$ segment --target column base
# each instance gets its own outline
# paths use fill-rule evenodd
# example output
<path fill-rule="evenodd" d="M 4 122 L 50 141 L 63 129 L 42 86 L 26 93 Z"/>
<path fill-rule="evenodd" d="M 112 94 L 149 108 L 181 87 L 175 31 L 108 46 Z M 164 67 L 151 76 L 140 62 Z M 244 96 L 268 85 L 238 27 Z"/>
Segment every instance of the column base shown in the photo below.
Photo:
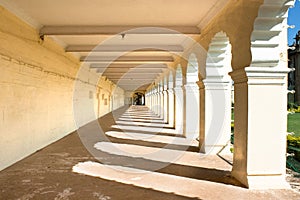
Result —
<path fill-rule="evenodd" d="M 195 139 L 196 140 L 199 136 L 199 132 L 195 133 L 184 133 L 185 138 L 190 139 Z"/>
<path fill-rule="evenodd" d="M 264 175 L 263 174 L 257 175 L 246 175 L 243 173 L 236 172 L 234 169 L 231 174 L 234 178 L 240 182 L 246 187 L 249 189 L 258 190 L 277 189 L 291 189 L 290 185 L 286 182 L 285 177 L 285 175 L 272 175 L 268 174 Z"/>
<path fill-rule="evenodd" d="M 200 146 L 200 151 L 201 153 L 210 154 L 217 155 L 215 154 L 228 155 L 232 154 L 230 150 L 230 145 L 226 144 L 224 145 L 205 145 L 204 147 Z"/>

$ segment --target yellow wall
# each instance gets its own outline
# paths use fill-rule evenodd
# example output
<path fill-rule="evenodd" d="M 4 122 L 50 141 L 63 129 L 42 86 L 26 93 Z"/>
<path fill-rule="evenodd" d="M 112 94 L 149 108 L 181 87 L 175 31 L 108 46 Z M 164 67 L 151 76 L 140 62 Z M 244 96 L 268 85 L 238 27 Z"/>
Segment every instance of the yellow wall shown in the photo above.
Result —
<path fill-rule="evenodd" d="M 117 87 L 109 81 L 102 78 L 98 81 L 98 76 L 87 68 L 80 66 L 80 62 L 70 54 L 64 52 L 64 49 L 59 46 L 50 38 L 46 37 L 44 41 L 41 41 L 37 31 L 10 13 L 2 7 L 0 9 L 0 104 L 0 171 L 19 160 L 55 141 L 61 138 L 92 120 L 109 112 L 111 107 L 98 98 L 99 92 L 109 98 L 115 88 L 122 94 L 122 89 Z M 118 95 L 118 106 L 124 105 L 124 96 Z"/>

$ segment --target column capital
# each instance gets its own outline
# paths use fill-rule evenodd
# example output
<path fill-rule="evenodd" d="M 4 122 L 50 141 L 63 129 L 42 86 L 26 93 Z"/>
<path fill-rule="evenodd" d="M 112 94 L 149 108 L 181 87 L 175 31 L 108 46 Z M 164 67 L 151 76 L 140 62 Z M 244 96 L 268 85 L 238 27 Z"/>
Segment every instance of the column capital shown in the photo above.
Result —
<path fill-rule="evenodd" d="M 245 67 L 247 68 L 236 70 L 230 73 L 230 74 L 235 84 L 243 83 L 247 82 L 249 86 L 250 85 L 282 85 L 286 84 L 286 78 L 287 74 L 292 70 L 286 67 L 273 67 L 269 68 L 263 67 Z"/>
<path fill-rule="evenodd" d="M 199 86 L 196 82 L 194 83 L 189 83 L 183 86 L 185 89 L 186 90 L 199 90 Z"/>
<path fill-rule="evenodd" d="M 232 81 L 230 80 L 223 79 L 211 78 L 207 78 L 207 79 L 200 81 L 197 82 L 199 89 L 212 90 L 225 90 L 230 88 L 232 84 Z"/>
<path fill-rule="evenodd" d="M 201 81 L 197 81 L 196 84 L 198 85 L 199 89 L 204 89 L 205 87 L 204 82 L 203 84 L 203 80 L 199 80 Z"/>
<path fill-rule="evenodd" d="M 182 86 L 175 86 L 177 87 L 173 88 L 174 92 L 178 92 L 183 91 L 184 87 Z"/>
<path fill-rule="evenodd" d="M 174 88 L 170 88 L 167 90 L 168 94 L 173 94 L 174 92 Z"/>

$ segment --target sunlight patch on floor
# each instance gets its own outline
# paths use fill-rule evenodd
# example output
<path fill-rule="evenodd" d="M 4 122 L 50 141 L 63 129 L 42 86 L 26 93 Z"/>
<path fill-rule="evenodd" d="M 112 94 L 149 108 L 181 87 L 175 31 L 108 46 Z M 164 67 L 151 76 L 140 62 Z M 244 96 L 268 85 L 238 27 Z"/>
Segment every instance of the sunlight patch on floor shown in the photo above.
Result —
<path fill-rule="evenodd" d="M 165 133 L 174 134 L 178 134 L 178 132 L 176 130 L 172 129 L 165 129 L 162 127 L 158 128 L 156 127 L 133 126 L 125 125 L 112 125 L 111 127 L 113 128 L 120 129 L 126 132 L 127 131 L 142 131 L 142 132 L 144 131 L 152 133 Z"/>
<path fill-rule="evenodd" d="M 161 123 L 164 121 L 162 120 L 157 119 L 153 119 L 149 118 L 149 119 L 144 118 L 146 119 L 136 118 L 128 118 L 120 117 L 119 120 L 123 121 L 127 121 L 142 122 L 146 122 L 157 123 Z"/>
<path fill-rule="evenodd" d="M 208 190 L 212 191 L 216 189 L 227 190 L 234 189 L 235 191 L 244 189 L 235 187 L 230 185 L 226 185 L 218 183 L 214 183 L 207 181 L 200 180 L 183 177 L 155 172 L 151 172 L 143 170 L 126 167 L 117 166 L 100 164 L 100 163 L 89 161 L 76 164 L 73 168 L 73 172 L 90 176 L 96 177 L 107 180 L 114 181 L 125 184 L 128 184 L 143 188 L 147 188 L 167 193 L 173 193 L 182 196 L 194 198 L 196 197 L 201 198 L 207 197 L 211 197 L 211 192 L 209 196 L 206 191 Z"/>
<path fill-rule="evenodd" d="M 128 132 L 121 132 L 113 131 L 109 131 L 105 133 L 108 136 L 121 139 L 133 140 L 138 141 L 138 140 L 142 141 L 160 143 L 167 144 L 182 145 L 193 146 L 197 147 L 198 145 L 198 141 L 192 139 L 188 139 L 179 137 L 170 136 L 166 136 L 151 134 L 147 134 Z"/>
<path fill-rule="evenodd" d="M 123 121 L 117 120 L 116 123 L 120 125 L 131 125 L 140 126 L 155 127 L 166 127 L 166 124 L 152 123 L 140 122 L 132 121 Z M 148 121 L 150 122 L 150 120 Z"/>

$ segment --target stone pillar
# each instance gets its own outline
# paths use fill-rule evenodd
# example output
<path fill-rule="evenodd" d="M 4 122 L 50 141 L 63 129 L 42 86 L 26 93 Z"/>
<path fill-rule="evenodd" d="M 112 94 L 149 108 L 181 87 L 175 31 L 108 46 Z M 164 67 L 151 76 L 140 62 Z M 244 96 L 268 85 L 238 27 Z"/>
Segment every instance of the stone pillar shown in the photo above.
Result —
<path fill-rule="evenodd" d="M 151 94 L 151 89 L 148 93 L 148 105 L 147 103 L 148 108 L 152 109 L 151 108 L 151 97 L 152 99 Z"/>
<path fill-rule="evenodd" d="M 160 118 L 161 114 L 161 95 L 160 90 L 157 94 L 157 114 Z"/>
<path fill-rule="evenodd" d="M 144 97 L 145 97 L 144 100 L 145 98 L 145 102 L 144 105 L 147 106 L 148 99 L 147 101 L 147 99 L 148 97 L 146 92 Z"/>
<path fill-rule="evenodd" d="M 150 96 L 150 108 L 152 112 L 153 110 L 154 100 L 153 89 L 151 89 Z"/>
<path fill-rule="evenodd" d="M 195 139 L 199 137 L 199 128 L 200 124 L 199 117 L 200 114 L 199 89 L 198 85 L 195 83 L 188 83 L 188 84 L 184 86 L 185 90 L 185 106 L 186 104 L 185 110 L 186 108 L 185 117 L 185 121 L 184 126 L 185 124 L 185 130 L 184 134 L 186 138 Z"/>
<path fill-rule="evenodd" d="M 166 92 L 168 92 L 168 112 L 169 110 L 168 115 L 168 122 L 170 126 L 175 128 L 175 120 L 174 122 L 175 116 L 175 97 L 174 90 L 172 89 L 170 89 Z"/>
<path fill-rule="evenodd" d="M 164 100 L 163 108 L 164 112 L 163 110 L 163 115 L 164 123 L 166 123 L 166 125 L 169 121 L 169 98 L 168 93 L 165 89 L 165 91 L 163 91 L 163 102 Z"/>
<path fill-rule="evenodd" d="M 285 182 L 286 159 L 286 140 L 287 118 L 286 110 L 287 108 L 287 87 L 286 87 L 288 68 L 257 68 L 251 67 L 244 70 L 234 71 L 232 76 L 235 83 L 234 87 L 235 91 L 235 106 L 234 111 L 235 115 L 234 146 L 234 157 L 232 175 L 243 184 L 249 188 L 258 189 L 266 189 L 287 188 L 290 186 Z"/>
<path fill-rule="evenodd" d="M 151 109 L 154 114 L 155 112 L 155 96 L 154 91 L 153 89 L 151 96 Z"/>
<path fill-rule="evenodd" d="M 160 96 L 160 114 L 159 115 L 161 119 L 164 119 L 164 94 L 162 90 L 161 89 Z"/>
<path fill-rule="evenodd" d="M 182 134 L 183 134 L 184 128 L 183 129 L 184 115 L 184 92 L 183 87 L 179 86 L 177 86 L 174 88 L 175 96 L 175 129 L 177 133 Z"/>
<path fill-rule="evenodd" d="M 203 153 L 212 154 L 216 154 L 222 150 L 226 149 L 227 153 L 229 153 L 229 146 L 231 131 L 231 82 L 229 81 L 225 82 L 224 80 L 220 79 L 214 79 L 210 78 L 198 83 L 200 90 L 200 144 L 200 151 Z"/>
<path fill-rule="evenodd" d="M 160 113 L 161 111 L 160 112 L 161 106 L 161 101 L 160 103 L 161 99 L 160 95 L 161 95 L 160 91 L 158 91 L 157 96 L 157 105 L 156 103 L 157 107 L 157 114 L 160 118 Z"/>
<path fill-rule="evenodd" d="M 154 112 L 157 116 L 158 114 L 158 93 L 155 93 L 154 96 Z"/>

